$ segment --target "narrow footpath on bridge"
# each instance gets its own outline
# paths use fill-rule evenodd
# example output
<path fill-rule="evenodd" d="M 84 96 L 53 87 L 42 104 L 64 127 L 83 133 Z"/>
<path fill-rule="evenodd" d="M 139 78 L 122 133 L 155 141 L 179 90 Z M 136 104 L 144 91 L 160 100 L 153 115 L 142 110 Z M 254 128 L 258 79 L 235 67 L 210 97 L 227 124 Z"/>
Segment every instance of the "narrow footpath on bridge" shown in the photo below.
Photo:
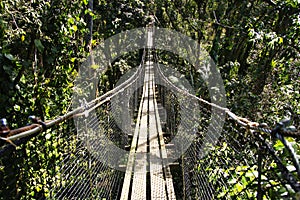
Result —
<path fill-rule="evenodd" d="M 145 71 L 143 89 L 142 95 L 138 112 L 137 120 L 131 145 L 121 196 L 121 200 L 133 199 L 131 200 L 150 199 L 176 199 L 170 168 L 164 164 L 167 158 L 167 153 L 162 130 L 160 117 L 158 111 L 158 106 L 156 98 L 154 68 L 152 59 L 151 50 L 153 47 L 153 33 L 150 28 L 147 34 L 147 45 L 148 49 L 147 54 L 148 59 L 145 64 Z"/>
<path fill-rule="evenodd" d="M 49 121 L 44 121 L 34 116 L 29 117 L 31 123 L 19 128 L 10 130 L 5 119 L 1 119 L 0 148 L 0 196 L 5 195 L 6 199 L 114 199 L 130 200 L 221 199 L 277 199 L 299 199 L 300 189 L 300 164 L 293 141 L 299 141 L 300 130 L 292 125 L 292 119 L 284 119 L 271 125 L 251 121 L 234 113 L 227 108 L 215 104 L 178 87 L 167 71 L 163 71 L 158 63 L 161 61 L 159 47 L 154 45 L 154 34 L 159 39 L 159 30 L 148 24 L 143 36 L 146 40 L 141 63 L 126 80 L 109 91 L 88 101 L 81 95 L 74 109 Z M 218 131 L 217 117 L 212 114 L 216 111 L 226 118 L 222 129 Z M 86 90 L 85 81 L 91 78 L 83 76 L 83 82 L 76 87 Z M 185 141 L 190 142 L 188 148 L 177 156 L 177 152 L 187 146 Z M 175 141 L 178 135 L 187 139 Z M 218 133 L 217 137 L 209 133 Z M 200 115 L 192 115 L 193 111 Z M 119 148 L 122 153 L 117 155 Z"/>

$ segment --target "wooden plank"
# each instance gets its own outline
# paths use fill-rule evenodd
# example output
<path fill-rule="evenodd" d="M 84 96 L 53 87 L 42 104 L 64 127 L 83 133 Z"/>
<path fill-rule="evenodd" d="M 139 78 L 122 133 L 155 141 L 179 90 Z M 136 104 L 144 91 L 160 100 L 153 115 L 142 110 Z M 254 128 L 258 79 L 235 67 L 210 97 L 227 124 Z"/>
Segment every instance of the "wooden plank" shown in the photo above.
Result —
<path fill-rule="evenodd" d="M 144 83 L 145 89 L 143 93 L 143 108 L 141 114 L 140 129 L 139 127 L 138 145 L 136 151 L 136 158 L 134 166 L 134 171 L 132 187 L 131 199 L 134 200 L 146 199 L 146 189 L 147 185 L 146 185 L 147 163 L 147 148 L 148 126 L 148 104 L 149 98 L 148 93 L 149 89 L 147 85 L 148 79 L 147 75 L 147 71 L 146 69 Z"/>
<path fill-rule="evenodd" d="M 134 200 L 146 199 L 146 182 L 147 162 L 147 115 L 143 115 L 141 121 L 140 130 L 138 142 L 138 146 L 136 152 L 136 158 L 134 166 L 134 172 L 132 188 L 132 192 L 131 199 Z M 146 104 L 148 103 L 144 103 L 143 107 L 148 105 Z"/>
<path fill-rule="evenodd" d="M 129 155 L 127 163 L 127 166 L 123 184 L 121 195 L 121 200 L 127 200 L 129 195 L 130 189 L 131 179 L 133 172 L 134 163 L 135 159 L 135 153 L 137 145 L 138 137 L 139 136 L 141 119 L 143 107 L 143 103 L 142 103 L 141 103 L 139 107 L 138 115 L 136 125 L 135 130 L 132 141 Z M 143 89 L 143 93 L 142 97 L 141 102 L 143 102 L 146 90 L 146 85 L 144 85 Z"/>
<path fill-rule="evenodd" d="M 162 167 L 162 163 L 159 146 L 158 137 L 158 132 L 156 124 L 156 119 L 154 103 L 155 98 L 154 97 L 155 93 L 154 92 L 154 78 L 153 74 L 150 75 L 149 88 L 149 97 L 150 95 L 149 102 L 149 131 L 150 159 L 150 181 L 151 195 L 151 199 L 160 199 L 164 200 L 167 199 L 167 196 L 165 188 L 165 183 L 163 171 Z M 150 68 L 151 70 L 151 65 Z"/>
<path fill-rule="evenodd" d="M 155 95 L 154 96 L 154 101 L 153 99 L 154 104 L 156 120 L 157 121 L 156 125 L 158 133 L 161 155 L 164 173 L 165 175 L 166 188 L 168 197 L 168 199 L 173 200 L 177 199 L 176 198 L 175 191 L 174 189 L 172 175 L 169 166 L 166 166 L 167 154 L 166 148 L 163 136 L 163 134 L 161 126 L 157 103 Z M 153 82 L 153 89 L 155 89 L 154 85 L 156 85 Z"/>
<path fill-rule="evenodd" d="M 153 46 L 153 29 L 149 28 L 147 34 L 147 48 L 152 48 Z"/>
<path fill-rule="evenodd" d="M 137 121 L 132 141 L 122 190 L 121 197 L 122 200 L 126 200 L 130 199 L 134 200 L 147 199 L 147 166 L 149 162 L 150 176 L 150 189 L 151 199 L 162 199 L 160 200 L 168 199 L 175 200 L 176 198 L 171 174 L 169 166 L 166 166 L 167 154 L 166 147 L 164 141 L 162 129 L 155 96 L 155 88 L 153 64 L 151 60 L 146 62 L 145 71 L 143 93 L 139 108 Z M 153 47 L 153 32 L 149 31 L 147 37 L 147 47 Z M 148 142 L 150 148 L 149 155 L 150 159 L 147 163 L 147 146 Z M 129 197 L 130 191 L 131 187 L 131 197 Z"/>

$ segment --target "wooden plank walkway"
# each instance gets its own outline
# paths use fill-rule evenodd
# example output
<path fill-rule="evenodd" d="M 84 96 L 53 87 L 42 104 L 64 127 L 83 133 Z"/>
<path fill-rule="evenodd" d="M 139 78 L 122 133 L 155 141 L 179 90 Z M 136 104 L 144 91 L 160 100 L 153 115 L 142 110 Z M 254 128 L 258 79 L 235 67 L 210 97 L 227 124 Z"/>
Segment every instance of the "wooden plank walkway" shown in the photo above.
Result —
<path fill-rule="evenodd" d="M 135 130 L 132 141 L 128 160 L 127 165 L 123 186 L 122 188 L 121 199 L 124 200 L 130 199 L 129 196 L 130 192 L 130 188 L 132 181 L 132 176 L 134 171 L 135 159 L 136 149 L 137 151 L 138 147 L 139 135 L 142 127 L 143 132 L 145 133 L 145 124 L 147 127 L 147 118 L 144 117 L 147 116 L 147 112 L 145 110 L 147 109 L 147 105 L 148 100 L 146 96 L 147 92 L 147 86 L 145 83 L 143 87 L 143 92 L 140 105 L 139 108 L 136 125 Z M 139 195 L 141 193 L 146 197 L 146 189 L 143 192 L 139 191 Z M 147 184 L 142 184 L 145 189 Z M 137 176 L 135 176 L 135 179 L 137 183 Z M 145 183 L 146 179 L 145 177 L 143 183 Z M 143 126 L 141 126 L 142 122 L 143 120 Z M 142 197 L 141 197 L 139 198 L 144 199 L 146 199 Z M 141 175 L 139 178 L 142 179 Z M 135 190 L 137 190 L 136 187 L 135 185 Z M 143 148 L 144 150 L 144 147 L 140 147 Z M 146 173 L 145 176 L 146 178 Z"/>
<path fill-rule="evenodd" d="M 160 199 L 162 200 L 169 199 L 173 200 L 176 199 L 170 168 L 166 166 L 165 161 L 167 158 L 167 154 L 160 121 L 155 94 L 154 69 L 152 61 L 147 61 L 145 65 L 145 74 L 142 99 L 140 103 L 135 131 L 133 137 L 124 180 L 121 196 L 122 200 Z M 148 40 L 147 46 L 151 46 L 153 42 Z"/>
<path fill-rule="evenodd" d="M 160 122 L 160 118 L 158 112 L 156 99 L 155 94 L 155 86 L 153 70 L 153 66 L 152 62 L 149 62 L 150 73 L 149 74 L 150 78 L 149 87 L 149 131 L 150 158 L 150 177 L 151 199 L 175 199 L 175 194 L 173 186 L 172 176 L 170 170 L 168 166 L 163 168 L 165 165 L 164 159 L 165 161 L 167 159 L 166 154 L 167 156 L 164 140 Z"/>

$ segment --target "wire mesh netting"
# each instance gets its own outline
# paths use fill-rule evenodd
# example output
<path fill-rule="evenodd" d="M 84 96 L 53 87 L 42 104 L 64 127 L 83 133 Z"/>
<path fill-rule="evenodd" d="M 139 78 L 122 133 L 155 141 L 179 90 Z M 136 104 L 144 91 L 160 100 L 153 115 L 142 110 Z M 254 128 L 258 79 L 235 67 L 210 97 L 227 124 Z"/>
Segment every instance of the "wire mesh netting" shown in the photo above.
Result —
<path fill-rule="evenodd" d="M 227 109 L 215 105 L 197 97 L 174 82 L 178 80 L 173 72 L 156 66 L 156 92 L 162 127 L 167 148 L 168 159 L 173 161 L 171 169 L 177 199 L 291 199 L 296 198 L 300 190 L 299 170 L 292 150 L 288 150 L 290 143 L 280 136 L 280 129 L 261 127 L 257 124 L 253 125 L 236 116 Z M 128 150 L 132 129 L 136 121 L 136 111 L 139 106 L 143 79 L 143 65 L 126 78 L 131 81 L 116 86 L 117 90 L 108 94 L 91 104 L 84 102 L 82 110 L 43 131 L 13 141 L 17 146 L 2 144 L 0 151 L 0 196 L 12 199 L 119 199 L 124 177 L 124 173 L 102 161 L 104 157 L 116 162 L 114 154 L 108 154 L 107 142 L 111 141 L 117 147 L 124 150 Z M 117 164 L 120 168 L 126 164 L 126 160 L 118 160 Z"/>
<path fill-rule="evenodd" d="M 63 120 L 43 131 L 12 141 L 17 147 L 2 141 L 0 152 L 1 156 L 0 163 L 1 168 L 0 175 L 0 196 L 12 199 L 118 199 L 120 194 L 121 189 L 124 176 L 124 172 L 117 170 L 101 160 L 104 157 L 113 159 L 115 155 L 108 155 L 106 149 L 109 145 L 105 142 L 109 141 L 119 148 L 125 150 L 129 142 L 128 138 L 134 118 L 135 111 L 139 105 L 139 101 L 140 91 L 139 86 L 144 78 L 139 73 L 143 73 L 143 68 L 139 67 L 138 69 L 132 72 L 129 81 L 119 85 L 119 89 L 103 95 L 99 100 L 89 104 L 82 98 L 82 109 L 71 115 L 67 114 L 68 117 L 58 117 Z M 29 130 L 30 126 L 21 129 L 25 132 Z M 126 117 L 121 116 L 117 113 L 126 113 Z M 127 160 L 120 162 L 120 166 L 125 163 Z"/>
<path fill-rule="evenodd" d="M 300 191 L 299 178 L 297 159 L 293 159 L 293 150 L 288 150 L 287 146 L 293 148 L 292 145 L 283 145 L 283 143 L 289 143 L 281 136 L 275 137 L 278 133 L 275 127 L 272 132 L 268 127 L 261 128 L 261 124 L 248 122 L 240 124 L 240 119 L 245 121 L 245 119 L 231 115 L 229 110 L 224 109 L 191 95 L 186 95 L 185 91 L 174 83 L 172 75 L 157 66 L 160 82 L 165 86 L 158 86 L 160 93 L 159 98 L 163 106 L 167 109 L 168 118 L 173 120 L 167 121 L 167 130 L 174 134 L 178 133 L 178 127 L 182 126 L 186 129 L 190 128 L 191 123 L 197 125 L 196 130 L 188 130 L 192 134 L 198 135 L 193 141 L 191 145 L 179 160 L 181 169 L 175 169 L 182 174 L 181 180 L 175 183 L 182 186 L 183 191 L 177 190 L 178 197 L 185 199 L 291 199 L 296 198 Z M 214 123 L 212 113 L 213 108 L 218 114 L 214 116 L 218 119 L 214 122 L 222 121 L 222 117 L 226 116 L 222 131 L 218 133 L 218 124 L 209 125 Z M 190 99 L 196 100 L 199 106 L 197 109 L 196 117 L 194 108 L 185 105 L 189 102 L 194 102 Z M 167 141 L 171 141 L 173 136 Z M 293 138 L 291 141 L 296 142 Z M 170 151 L 172 155 L 172 148 Z"/>
<path fill-rule="evenodd" d="M 208 154 L 203 157 L 199 157 L 198 149 L 200 148 L 198 143 L 194 143 L 189 149 L 183 157 L 183 166 L 185 186 L 185 191 L 188 196 L 193 196 L 202 199 L 220 198 L 247 199 L 253 199 L 264 196 L 268 199 L 290 198 L 296 195 L 294 193 L 299 191 L 299 176 L 297 175 L 291 162 L 284 162 L 291 167 L 289 171 L 281 161 L 275 154 L 274 149 L 266 142 L 266 138 L 261 137 L 260 132 L 252 133 L 248 133 L 244 129 L 236 127 L 235 121 L 228 120 L 225 125 L 225 129 L 216 146 L 210 148 Z M 283 174 L 292 173 L 292 175 L 288 178 Z"/>
<path fill-rule="evenodd" d="M 97 199 L 101 198 L 112 199 L 116 199 L 119 191 L 123 175 L 120 171 L 114 170 L 103 163 L 96 157 L 91 154 L 86 143 L 87 139 L 81 136 L 84 134 L 78 134 L 72 118 L 56 127 L 54 127 L 41 134 L 31 138 L 28 142 L 17 147 L 17 151 L 10 152 L 6 149 L 1 149 L 5 152 L 1 156 L 1 196 L 11 197 L 13 199 L 37 199 L 41 198 L 62 199 Z M 101 131 L 104 134 L 117 144 L 124 145 L 120 142 L 123 136 L 113 123 L 109 121 L 109 115 L 101 115 L 101 120 L 105 121 L 105 125 Z M 91 129 L 97 118 L 88 118 L 84 120 Z M 96 145 L 95 143 L 89 145 Z"/>

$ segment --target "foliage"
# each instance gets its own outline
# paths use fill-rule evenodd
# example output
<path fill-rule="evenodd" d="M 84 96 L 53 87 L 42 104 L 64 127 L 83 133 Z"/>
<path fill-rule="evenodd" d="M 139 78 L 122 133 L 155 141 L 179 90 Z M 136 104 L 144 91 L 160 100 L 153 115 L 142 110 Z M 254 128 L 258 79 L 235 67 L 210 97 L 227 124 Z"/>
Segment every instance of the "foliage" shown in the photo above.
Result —
<path fill-rule="evenodd" d="M 173 0 L 150 1 L 132 0 L 76 0 L 72 1 L 66 0 L 1 0 L 0 5 L 0 116 L 8 119 L 11 128 L 25 126 L 28 115 L 35 114 L 44 120 L 51 119 L 68 111 L 70 107 L 74 81 L 81 63 L 89 54 L 87 48 L 89 41 L 93 48 L 109 37 L 122 31 L 145 26 L 149 21 L 148 14 L 155 14 L 157 26 L 173 29 L 191 37 L 200 43 L 209 53 L 218 67 L 223 77 L 229 108 L 237 114 L 261 122 L 267 122 L 271 128 L 284 116 L 292 117 L 294 125 L 299 127 L 300 115 L 299 101 L 300 97 L 300 65 L 299 54 L 300 16 L 299 1 L 295 0 L 222 1 L 206 0 L 191 0 L 187 1 Z M 4 169 L 20 173 L 20 177 L 30 180 L 27 184 L 18 186 L 22 188 L 31 185 L 33 194 L 21 191 L 20 193 L 35 197 L 37 193 L 47 194 L 49 188 L 44 187 L 42 192 L 39 184 L 43 184 L 42 178 L 52 174 L 50 162 L 58 158 L 56 147 L 53 142 L 54 133 L 47 132 L 29 142 L 16 152 L 12 153 L 11 158 L 1 159 L 1 167 L 6 165 L 2 162 L 27 163 L 24 168 Z M 135 52 L 120 58 L 110 65 L 105 74 L 99 75 L 99 95 L 114 87 L 117 81 L 129 69 L 137 65 L 140 52 Z M 204 98 L 209 99 L 207 88 L 203 87 L 203 81 L 200 74 L 188 63 L 177 55 L 173 55 L 167 52 L 160 52 L 162 63 L 174 68 L 185 75 L 195 89 L 196 93 Z M 251 178 L 246 175 L 249 170 L 256 170 L 255 167 L 246 169 L 239 165 L 235 170 L 237 175 L 243 172 L 242 185 L 235 184 L 231 192 L 238 191 L 250 182 Z M 274 146 L 280 157 L 285 157 L 289 154 L 281 148 L 282 144 L 276 142 Z M 93 21 L 91 42 L 87 38 L 90 30 L 88 21 L 89 15 Z M 298 154 L 300 154 L 300 146 L 297 140 L 289 139 Z M 35 152 L 36 147 L 45 145 L 44 152 Z M 29 154 L 36 154 L 36 160 L 27 159 Z M 94 2 L 93 10 L 89 9 L 89 2 Z M 227 154 L 233 153 L 231 149 L 226 149 Z M 234 176 L 229 183 L 234 183 Z"/>
<path fill-rule="evenodd" d="M 25 124 L 27 116 L 34 113 L 43 119 L 47 119 L 66 111 L 70 100 L 72 84 L 80 60 L 85 54 L 82 48 L 83 42 L 81 38 L 85 36 L 84 10 L 80 9 L 83 5 L 80 1 L 72 3 L 67 3 L 70 1 L 57 1 L 49 2 L 45 1 L 31 2 L 21 1 L 2 1 L 4 11 L 1 15 L 5 29 L 5 34 L 1 41 L 1 76 L 1 115 L 8 118 L 12 127 Z"/>

